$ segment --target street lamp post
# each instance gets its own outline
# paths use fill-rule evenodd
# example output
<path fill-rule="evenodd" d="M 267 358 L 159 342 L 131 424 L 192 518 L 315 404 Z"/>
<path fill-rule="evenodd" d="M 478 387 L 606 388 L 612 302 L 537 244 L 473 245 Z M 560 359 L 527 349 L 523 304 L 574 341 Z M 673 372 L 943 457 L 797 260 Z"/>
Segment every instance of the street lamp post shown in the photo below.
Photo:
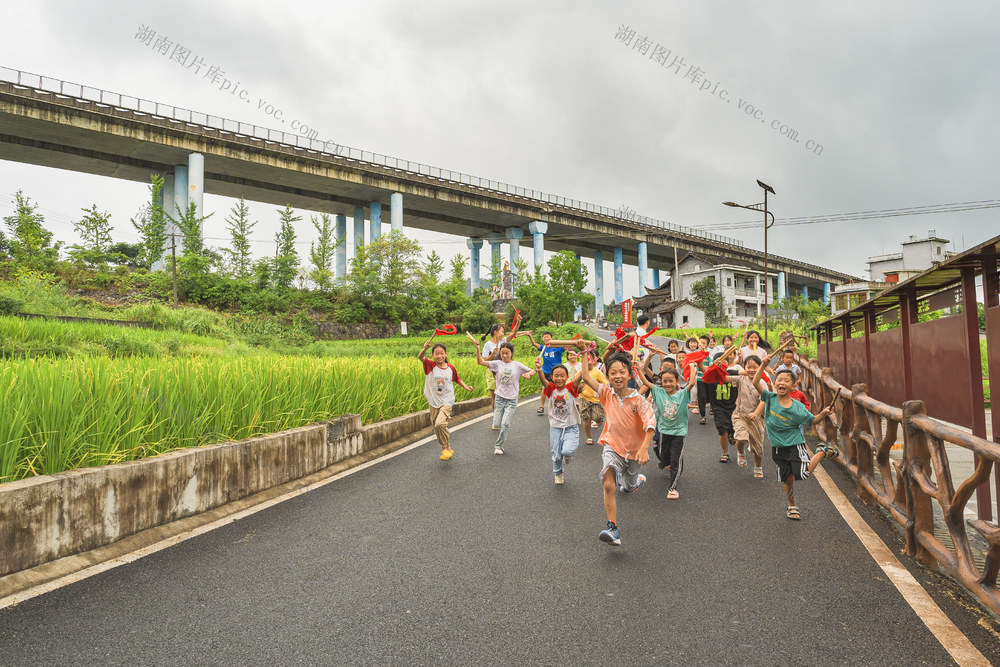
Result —
<path fill-rule="evenodd" d="M 775 190 L 758 179 L 757 183 L 764 191 L 764 202 L 751 205 L 742 205 L 729 201 L 722 203 L 727 206 L 759 211 L 763 211 L 764 215 L 764 277 L 765 281 L 764 292 L 764 337 L 766 341 L 769 335 L 768 314 L 768 306 L 769 302 L 767 291 L 770 279 L 768 273 L 768 231 L 774 224 L 774 214 L 768 211 L 768 193 L 775 194 Z M 767 221 L 770 214 L 770 223 Z"/>

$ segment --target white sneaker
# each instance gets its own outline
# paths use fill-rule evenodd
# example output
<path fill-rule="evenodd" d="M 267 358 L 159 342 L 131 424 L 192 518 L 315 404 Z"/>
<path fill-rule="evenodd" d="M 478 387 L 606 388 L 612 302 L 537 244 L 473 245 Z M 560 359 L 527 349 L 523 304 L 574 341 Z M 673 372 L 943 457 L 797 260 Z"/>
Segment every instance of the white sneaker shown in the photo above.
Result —
<path fill-rule="evenodd" d="M 494 448 L 494 455 L 502 455 L 504 454 L 504 450 L 498 446 Z"/>
<path fill-rule="evenodd" d="M 565 485 L 565 477 L 563 473 L 558 473 L 554 475 L 554 483 L 557 485 Z"/>

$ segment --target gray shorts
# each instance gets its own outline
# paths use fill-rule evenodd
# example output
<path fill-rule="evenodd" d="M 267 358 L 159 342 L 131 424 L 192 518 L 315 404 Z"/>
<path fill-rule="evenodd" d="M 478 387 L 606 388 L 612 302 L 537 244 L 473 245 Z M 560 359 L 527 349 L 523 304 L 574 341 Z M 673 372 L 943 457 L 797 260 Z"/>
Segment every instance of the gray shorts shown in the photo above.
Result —
<path fill-rule="evenodd" d="M 632 489 L 637 485 L 640 466 L 639 462 L 634 459 L 627 459 L 616 452 L 608 445 L 604 445 L 602 452 L 602 462 L 603 466 L 599 478 L 602 482 L 607 471 L 610 468 L 615 470 L 616 478 L 616 484 L 619 488 L 623 486 L 627 489 Z"/>

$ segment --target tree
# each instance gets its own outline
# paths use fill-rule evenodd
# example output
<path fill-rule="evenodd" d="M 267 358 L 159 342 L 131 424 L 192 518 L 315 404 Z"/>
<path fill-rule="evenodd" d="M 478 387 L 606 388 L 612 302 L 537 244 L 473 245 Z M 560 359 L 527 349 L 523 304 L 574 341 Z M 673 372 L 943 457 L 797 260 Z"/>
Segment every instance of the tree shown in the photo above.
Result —
<path fill-rule="evenodd" d="M 173 220 L 180 232 L 182 255 L 179 263 L 183 274 L 188 277 L 200 276 L 207 274 L 212 263 L 214 253 L 205 248 L 204 244 L 203 229 L 204 223 L 212 214 L 205 216 L 199 216 L 195 202 L 190 202 L 185 211 L 177 207 L 177 218 Z"/>
<path fill-rule="evenodd" d="M 555 320 L 557 316 L 557 306 L 553 292 L 545 275 L 541 273 L 540 267 L 536 267 L 533 273 L 525 272 L 519 275 L 520 280 L 516 291 L 516 295 L 522 306 L 525 325 L 529 327 L 544 326 L 551 320 Z"/>
<path fill-rule="evenodd" d="M 138 260 L 143 266 L 150 267 L 156 262 L 163 258 L 167 247 L 167 236 L 166 229 L 168 216 L 162 207 L 163 177 L 155 174 L 151 176 L 150 195 L 151 206 L 144 206 L 137 215 L 131 219 L 131 223 L 140 237 L 140 244 L 143 250 L 141 256 Z"/>
<path fill-rule="evenodd" d="M 5 242 L 7 251 L 15 262 L 31 268 L 42 269 L 49 267 L 58 259 L 59 250 L 62 246 L 62 242 L 52 243 L 53 234 L 44 227 L 44 216 L 37 211 L 38 205 L 33 202 L 19 190 L 15 194 L 15 210 L 12 215 L 2 218 L 12 234 Z"/>
<path fill-rule="evenodd" d="M 299 259 L 295 246 L 295 240 L 296 236 L 294 223 L 301 220 L 301 216 L 297 216 L 289 204 L 280 212 L 280 227 L 275 236 L 277 251 L 273 278 L 276 286 L 287 289 L 291 286 L 296 276 Z"/>
<path fill-rule="evenodd" d="M 348 286 L 352 299 L 367 308 L 369 321 L 384 322 L 394 322 L 418 312 L 421 277 L 419 269 L 420 245 L 398 231 L 392 231 L 359 248 L 351 264 Z"/>
<path fill-rule="evenodd" d="M 235 278 L 245 279 L 251 276 L 253 259 L 251 254 L 249 237 L 258 221 L 250 221 L 250 211 L 243 197 L 231 209 L 230 215 L 227 219 L 228 225 L 227 229 L 230 233 L 232 248 L 223 251 L 230 263 L 232 274 Z"/>
<path fill-rule="evenodd" d="M 705 312 L 706 322 L 709 326 L 725 326 L 729 324 L 729 319 L 725 311 L 725 303 L 719 289 L 716 285 L 715 276 L 707 276 L 692 285 L 691 290 L 692 302 Z"/>
<path fill-rule="evenodd" d="M 428 256 L 423 266 L 423 271 L 427 281 L 430 284 L 437 285 L 444 268 L 443 259 L 433 250 Z"/>
<path fill-rule="evenodd" d="M 108 247 L 107 254 L 110 262 L 120 265 L 124 265 L 132 269 L 141 268 L 143 259 L 143 245 L 138 243 L 134 244 L 125 242 L 117 242 Z"/>
<path fill-rule="evenodd" d="M 318 233 L 318 238 L 316 243 L 310 245 L 310 259 L 315 268 L 308 275 L 320 291 L 328 291 L 332 285 L 334 253 L 342 238 L 339 242 L 335 237 L 335 228 L 328 213 L 322 213 L 319 219 L 311 215 L 311 221 Z"/>
<path fill-rule="evenodd" d="M 70 254 L 74 259 L 92 266 L 110 261 L 105 250 L 111 245 L 111 230 L 110 215 L 106 212 L 99 212 L 95 204 L 89 209 L 82 209 L 85 215 L 77 222 L 73 223 L 75 231 L 79 234 L 83 244 L 75 244 L 71 247 Z"/>
<path fill-rule="evenodd" d="M 552 298 L 556 321 L 563 322 L 572 320 L 577 306 L 582 307 L 590 301 L 590 296 L 585 292 L 587 271 L 573 252 L 564 250 L 557 253 L 548 261 L 548 281 L 552 293 Z"/>

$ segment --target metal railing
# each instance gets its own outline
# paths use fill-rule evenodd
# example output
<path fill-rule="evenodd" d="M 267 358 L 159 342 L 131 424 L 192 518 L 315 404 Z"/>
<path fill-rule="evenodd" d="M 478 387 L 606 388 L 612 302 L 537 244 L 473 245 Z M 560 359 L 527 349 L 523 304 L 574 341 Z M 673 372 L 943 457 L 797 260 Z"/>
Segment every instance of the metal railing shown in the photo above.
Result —
<path fill-rule="evenodd" d="M 324 142 L 301 135 L 241 122 L 122 94 L 0 66 L 0 80 L 21 87 L 110 108 L 142 114 L 223 132 L 239 137 L 253 138 L 280 145 L 309 151 L 325 158 L 340 158 L 481 189 L 542 203 L 614 218 L 616 222 L 655 232 L 672 232 L 744 249 L 744 243 L 740 240 L 631 213 L 625 219 L 619 210 L 458 172 L 338 144 L 331 141 Z"/>
<path fill-rule="evenodd" d="M 1000 613 L 1000 592 L 996 586 L 1000 568 L 1000 526 L 981 519 L 969 520 L 967 525 L 983 536 L 989 546 L 982 569 L 976 564 L 966 527 L 965 508 L 978 486 L 988 481 L 992 468 L 1000 462 L 1000 445 L 944 424 L 927 416 L 924 401 L 906 401 L 901 408 L 882 403 L 870 397 L 864 384 L 855 384 L 849 390 L 834 380 L 829 369 L 802 358 L 805 391 L 813 405 L 828 405 L 839 389 L 840 396 L 833 413 L 816 426 L 823 442 L 839 441 L 841 452 L 840 460 L 855 480 L 858 496 L 867 503 L 878 503 L 903 527 L 907 553 L 932 570 L 940 568 L 968 589 L 993 611 Z M 976 457 L 975 471 L 956 488 L 945 444 L 958 446 L 974 453 Z M 903 452 L 901 461 L 891 461 L 890 453 L 902 426 L 903 432 Z M 934 533 L 942 522 L 951 542 L 949 547 Z"/>

